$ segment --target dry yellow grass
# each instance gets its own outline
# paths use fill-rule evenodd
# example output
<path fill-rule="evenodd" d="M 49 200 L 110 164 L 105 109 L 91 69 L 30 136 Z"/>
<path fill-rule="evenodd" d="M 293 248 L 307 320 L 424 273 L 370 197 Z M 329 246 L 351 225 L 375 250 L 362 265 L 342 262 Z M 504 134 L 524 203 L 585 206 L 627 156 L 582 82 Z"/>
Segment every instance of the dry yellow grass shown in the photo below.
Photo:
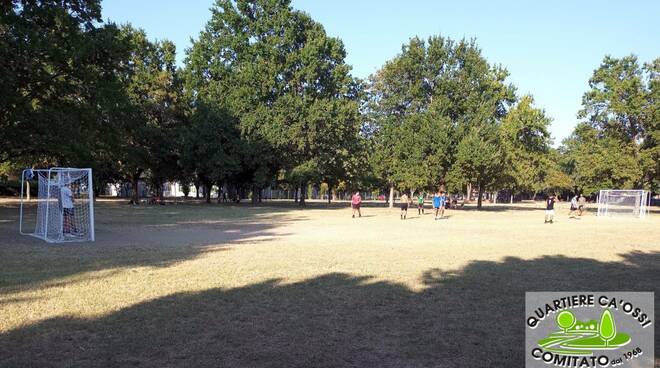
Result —
<path fill-rule="evenodd" d="M 544 224 L 541 204 L 487 207 L 487 211 L 449 210 L 447 219 L 434 221 L 429 209 L 420 217 L 412 207 L 406 221 L 399 220 L 398 209 L 365 207 L 362 218 L 352 219 L 348 207 L 314 204 L 303 211 L 280 203 L 264 207 L 204 205 L 200 204 L 132 207 L 116 202 L 98 202 L 96 211 L 97 243 L 54 245 L 17 235 L 17 203 L 0 203 L 0 366 L 138 366 L 397 367 L 435 367 L 522 366 L 524 291 L 625 290 L 654 291 L 660 296 L 660 215 L 654 213 L 646 220 L 597 218 L 592 214 L 570 221 L 564 208 L 557 211 L 555 224 Z M 519 325 L 501 325 L 505 318 L 520 319 Z"/>

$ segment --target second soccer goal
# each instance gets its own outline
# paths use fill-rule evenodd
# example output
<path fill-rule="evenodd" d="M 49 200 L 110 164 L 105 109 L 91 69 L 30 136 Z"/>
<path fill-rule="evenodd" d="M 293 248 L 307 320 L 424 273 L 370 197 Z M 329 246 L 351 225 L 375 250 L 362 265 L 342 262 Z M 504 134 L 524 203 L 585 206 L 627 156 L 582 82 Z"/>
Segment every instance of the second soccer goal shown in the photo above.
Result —
<path fill-rule="evenodd" d="M 600 190 L 598 201 L 598 216 L 621 216 L 643 218 L 648 215 L 649 209 L 650 192 L 643 190 Z"/>

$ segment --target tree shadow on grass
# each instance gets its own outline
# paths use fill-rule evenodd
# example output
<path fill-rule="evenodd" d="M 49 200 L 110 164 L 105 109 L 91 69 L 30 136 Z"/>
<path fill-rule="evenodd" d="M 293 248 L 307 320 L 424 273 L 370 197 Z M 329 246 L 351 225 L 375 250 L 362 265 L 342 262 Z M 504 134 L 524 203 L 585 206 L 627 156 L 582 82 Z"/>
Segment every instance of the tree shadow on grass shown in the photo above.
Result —
<path fill-rule="evenodd" d="M 48 366 L 99 367 L 104 366 L 183 367 L 524 367 L 524 300 L 526 291 L 654 291 L 657 299 L 660 294 L 660 252 L 623 254 L 624 261 L 602 262 L 590 259 L 550 256 L 529 260 L 510 257 L 500 262 L 476 261 L 457 271 L 430 269 L 420 275 L 426 288 L 419 293 L 399 284 L 339 273 L 333 273 L 291 284 L 270 280 L 236 289 L 211 289 L 196 293 L 180 293 L 132 306 L 113 314 L 96 319 L 55 318 L 17 329 L 0 335 L 0 366 Z M 656 350 L 659 333 L 655 326 Z"/>
<path fill-rule="evenodd" d="M 174 263 L 194 258 L 205 252 L 222 250 L 229 246 L 266 241 L 288 236 L 281 228 L 289 223 L 301 220 L 287 215 L 290 209 L 261 209 L 257 208 L 229 209 L 216 206 L 193 205 L 133 207 L 115 202 L 96 204 L 96 242 L 51 244 L 33 237 L 20 235 L 18 229 L 18 205 L 0 205 L 0 218 L 8 221 L 0 223 L 0 296 L 19 289 L 40 288 L 74 282 L 79 278 L 91 277 L 86 272 L 141 266 L 165 267 Z"/>

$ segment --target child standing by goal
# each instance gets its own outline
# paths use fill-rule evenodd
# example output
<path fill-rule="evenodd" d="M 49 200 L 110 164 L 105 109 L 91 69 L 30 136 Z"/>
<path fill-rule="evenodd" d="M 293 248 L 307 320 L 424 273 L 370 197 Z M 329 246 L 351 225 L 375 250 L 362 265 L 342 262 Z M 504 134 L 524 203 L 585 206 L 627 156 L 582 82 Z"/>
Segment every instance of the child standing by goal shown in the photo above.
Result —
<path fill-rule="evenodd" d="M 73 194 L 68 184 L 66 184 L 60 188 L 60 197 L 62 209 L 63 219 L 63 234 L 70 235 L 76 232 L 74 220 L 74 215 Z"/>

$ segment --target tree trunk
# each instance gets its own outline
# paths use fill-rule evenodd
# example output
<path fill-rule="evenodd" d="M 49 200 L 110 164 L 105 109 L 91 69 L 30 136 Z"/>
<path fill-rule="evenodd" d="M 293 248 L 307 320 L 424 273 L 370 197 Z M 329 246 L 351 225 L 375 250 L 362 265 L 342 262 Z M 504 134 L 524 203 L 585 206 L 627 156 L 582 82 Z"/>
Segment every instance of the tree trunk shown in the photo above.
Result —
<path fill-rule="evenodd" d="M 328 192 L 327 190 L 328 200 L 328 204 L 332 203 L 331 202 L 332 196 L 332 187 L 328 186 Z"/>
<path fill-rule="evenodd" d="M 199 197 L 199 193 L 200 185 L 196 183 L 194 184 L 195 190 L 195 198 L 198 199 Z"/>
<path fill-rule="evenodd" d="M 257 186 L 253 184 L 252 187 L 252 196 L 251 201 L 253 205 L 256 205 L 258 201 L 258 199 Z"/>
<path fill-rule="evenodd" d="M 218 194 L 216 201 L 217 204 L 220 204 L 222 200 L 222 195 L 223 189 L 222 191 L 223 186 L 222 183 L 217 183 L 219 189 Z"/>
<path fill-rule="evenodd" d="M 513 191 L 510 197 L 510 204 L 513 204 L 514 198 Z"/>
<path fill-rule="evenodd" d="M 205 199 L 206 203 L 210 203 L 211 201 L 211 184 L 209 183 L 205 184 L 204 183 Z"/>
<path fill-rule="evenodd" d="M 390 185 L 389 198 L 389 207 L 391 210 L 394 206 L 394 186 L 392 185 Z"/>
<path fill-rule="evenodd" d="M 132 192 L 131 203 L 138 205 L 139 203 L 139 189 L 138 185 L 139 181 L 139 178 L 141 174 L 141 171 L 137 171 L 139 172 L 133 174 L 131 177 Z"/>
<path fill-rule="evenodd" d="M 303 184 L 300 188 L 301 190 L 299 201 L 299 206 L 301 207 L 305 207 L 306 205 L 305 201 L 307 194 L 307 185 Z"/>
<path fill-rule="evenodd" d="M 299 186 L 296 186 L 294 192 L 294 202 L 297 203 L 298 203 L 298 198 L 299 198 L 298 194 Z"/>
<path fill-rule="evenodd" d="M 482 208 L 482 202 L 483 190 L 483 186 L 480 182 L 478 185 L 478 199 L 477 208 L 480 209 Z"/>
<path fill-rule="evenodd" d="M 467 191 L 465 199 L 465 203 L 470 202 L 471 199 L 472 187 L 471 183 L 467 183 Z"/>

